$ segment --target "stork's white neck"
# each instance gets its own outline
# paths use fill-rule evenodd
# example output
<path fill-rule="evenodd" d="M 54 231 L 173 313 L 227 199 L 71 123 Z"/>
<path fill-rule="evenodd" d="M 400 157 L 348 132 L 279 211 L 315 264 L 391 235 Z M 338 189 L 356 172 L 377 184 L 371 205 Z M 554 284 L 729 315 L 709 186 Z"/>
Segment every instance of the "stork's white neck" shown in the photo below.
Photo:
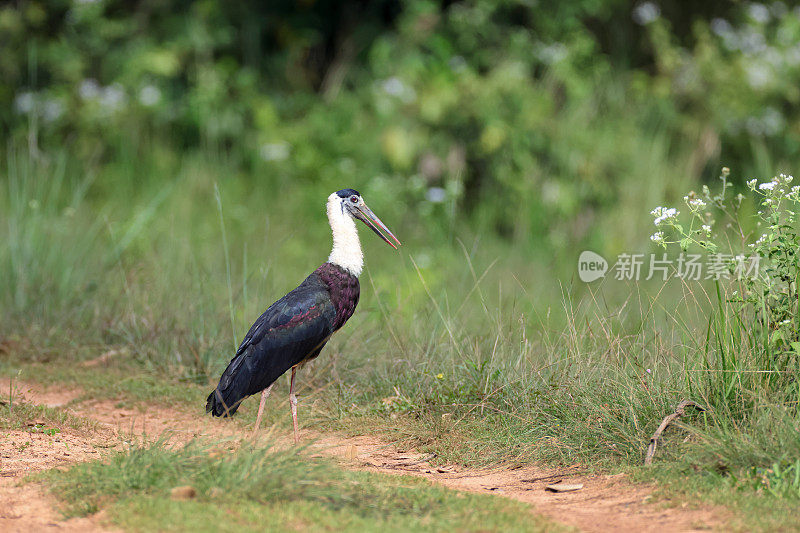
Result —
<path fill-rule="evenodd" d="M 363 268 L 363 255 L 355 222 L 353 218 L 342 209 L 341 197 L 334 193 L 329 196 L 327 203 L 327 213 L 333 236 L 333 246 L 328 261 L 339 266 L 358 278 Z"/>

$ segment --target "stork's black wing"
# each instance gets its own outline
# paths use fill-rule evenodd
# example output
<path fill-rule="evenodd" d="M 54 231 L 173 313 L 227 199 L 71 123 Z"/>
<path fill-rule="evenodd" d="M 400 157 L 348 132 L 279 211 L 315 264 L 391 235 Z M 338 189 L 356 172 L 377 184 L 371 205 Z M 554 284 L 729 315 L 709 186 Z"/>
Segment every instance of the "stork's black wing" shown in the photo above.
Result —
<path fill-rule="evenodd" d="M 289 369 L 306 359 L 317 355 L 332 334 L 336 314 L 327 286 L 313 273 L 298 287 L 270 306 L 251 327 L 222 376 L 217 387 L 208 398 L 206 410 L 212 412 L 214 416 L 226 416 L 234 413 L 243 399 L 266 388 Z"/>

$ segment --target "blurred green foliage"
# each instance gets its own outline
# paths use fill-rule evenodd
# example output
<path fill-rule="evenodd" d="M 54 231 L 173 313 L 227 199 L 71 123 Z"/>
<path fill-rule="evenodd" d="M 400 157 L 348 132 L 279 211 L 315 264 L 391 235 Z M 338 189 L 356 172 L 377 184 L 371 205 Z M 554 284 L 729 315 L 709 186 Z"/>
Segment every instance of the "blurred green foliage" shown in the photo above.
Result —
<path fill-rule="evenodd" d="M 556 249 L 598 239 L 593 228 L 611 223 L 625 193 L 638 182 L 669 181 L 669 176 L 647 176 L 654 161 L 680 161 L 673 173 L 691 182 L 715 175 L 722 161 L 742 176 L 768 175 L 796 164 L 800 150 L 800 43 L 800 13 L 783 3 L 578 1 L 563 3 L 514 0 L 439 2 L 423 0 L 362 2 L 302 1 L 258 2 L 74 0 L 23 0 L 0 7 L 0 118 L 7 136 L 28 142 L 32 150 L 62 145 L 85 161 L 166 159 L 174 152 L 189 149 L 225 154 L 227 164 L 244 176 L 267 176 L 267 185 L 316 184 L 325 190 L 351 184 L 382 195 L 401 195 L 418 215 L 449 232 L 456 218 L 466 215 L 483 229 L 514 239 L 552 244 Z M 656 197 L 671 194 L 659 187 Z"/>

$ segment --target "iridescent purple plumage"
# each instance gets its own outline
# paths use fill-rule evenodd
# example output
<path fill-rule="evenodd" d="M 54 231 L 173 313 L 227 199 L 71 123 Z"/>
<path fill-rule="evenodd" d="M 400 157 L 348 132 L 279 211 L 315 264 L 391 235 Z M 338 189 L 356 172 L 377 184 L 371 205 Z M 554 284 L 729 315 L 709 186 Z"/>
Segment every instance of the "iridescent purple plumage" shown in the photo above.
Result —
<path fill-rule="evenodd" d="M 358 278 L 340 267 L 332 263 L 326 262 L 318 268 L 315 272 L 326 285 L 330 294 L 330 298 L 336 312 L 336 317 L 332 326 L 334 331 L 340 329 L 348 319 L 352 316 L 358 303 L 360 295 L 360 286 Z"/>

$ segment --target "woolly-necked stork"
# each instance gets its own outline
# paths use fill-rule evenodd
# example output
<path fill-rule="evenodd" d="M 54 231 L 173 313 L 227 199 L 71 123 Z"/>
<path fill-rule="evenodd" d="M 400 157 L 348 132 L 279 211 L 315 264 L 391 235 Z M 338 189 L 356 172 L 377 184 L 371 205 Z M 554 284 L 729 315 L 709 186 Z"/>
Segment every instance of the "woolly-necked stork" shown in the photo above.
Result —
<path fill-rule="evenodd" d="M 360 290 L 358 277 L 363 269 L 363 255 L 354 219 L 359 219 L 393 248 L 398 249 L 389 238 L 399 245 L 399 241 L 367 206 L 359 193 L 352 189 L 344 189 L 328 196 L 327 213 L 333 236 L 333 247 L 327 262 L 320 266 L 296 288 L 270 306 L 251 327 L 221 377 L 217 388 L 208 396 L 206 410 L 216 417 L 233 415 L 243 400 L 251 395 L 262 392 L 254 432 L 258 430 L 266 400 L 275 381 L 288 370 L 292 370 L 290 385 L 290 399 L 295 443 L 298 443 L 297 401 L 293 388 L 296 370 L 298 366 L 318 356 L 331 335 L 343 326 L 353 313 L 358 302 Z"/>

